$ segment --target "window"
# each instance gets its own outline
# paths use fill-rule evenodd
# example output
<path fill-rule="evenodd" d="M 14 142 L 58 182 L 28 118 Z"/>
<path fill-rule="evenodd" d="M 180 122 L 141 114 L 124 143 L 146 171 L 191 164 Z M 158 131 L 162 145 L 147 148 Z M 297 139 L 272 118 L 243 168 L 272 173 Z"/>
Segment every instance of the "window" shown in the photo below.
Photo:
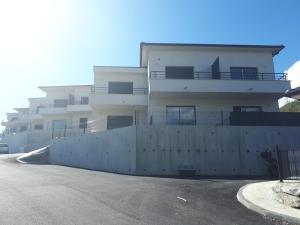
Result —
<path fill-rule="evenodd" d="M 45 108 L 45 106 L 41 105 L 39 106 L 37 106 L 36 110 L 36 114 L 38 114 L 40 109 L 43 108 Z"/>
<path fill-rule="evenodd" d="M 62 130 L 66 129 L 66 121 L 64 120 L 52 120 L 52 129 L 55 130 Z"/>
<path fill-rule="evenodd" d="M 89 103 L 89 97 L 81 97 L 81 103 L 80 101 L 81 105 L 88 105 Z"/>
<path fill-rule="evenodd" d="M 87 128 L 87 124 L 88 118 L 80 118 L 79 121 L 79 128 L 82 129 L 86 129 Z"/>
<path fill-rule="evenodd" d="M 230 70 L 231 75 L 231 79 L 238 79 L 253 80 L 258 79 L 258 75 L 257 68 L 255 67 L 231 67 Z"/>
<path fill-rule="evenodd" d="M 260 106 L 234 106 L 233 108 L 233 112 L 262 112 L 262 107 Z"/>
<path fill-rule="evenodd" d="M 62 108 L 67 106 L 68 102 L 68 100 L 66 99 L 55 99 L 54 102 L 54 107 L 57 108 Z"/>
<path fill-rule="evenodd" d="M 37 130 L 42 130 L 43 128 L 43 124 L 38 124 L 34 126 L 34 129 Z"/>
<path fill-rule="evenodd" d="M 11 119 L 11 123 L 12 122 L 18 119 L 17 117 L 12 117 Z"/>
<path fill-rule="evenodd" d="M 167 124 L 172 125 L 195 125 L 196 123 L 195 107 L 193 106 L 167 106 L 166 112 L 166 116 Z"/>
<path fill-rule="evenodd" d="M 132 126 L 133 124 L 133 117 L 131 116 L 108 116 L 107 119 L 107 129 L 111 129 L 125 127 Z"/>
<path fill-rule="evenodd" d="M 133 94 L 133 82 L 109 82 L 108 87 L 108 93 L 113 94 Z"/>
<path fill-rule="evenodd" d="M 27 130 L 27 126 L 21 126 L 20 129 L 20 131 L 26 131 Z"/>
<path fill-rule="evenodd" d="M 194 79 L 194 67 L 190 66 L 167 66 L 165 67 L 166 75 L 166 79 Z"/>

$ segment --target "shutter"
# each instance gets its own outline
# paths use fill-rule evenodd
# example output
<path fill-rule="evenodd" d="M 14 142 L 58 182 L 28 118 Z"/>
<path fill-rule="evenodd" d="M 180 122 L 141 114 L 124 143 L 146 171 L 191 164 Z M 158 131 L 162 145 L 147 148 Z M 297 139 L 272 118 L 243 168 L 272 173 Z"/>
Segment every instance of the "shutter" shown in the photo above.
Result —
<path fill-rule="evenodd" d="M 219 58 L 218 56 L 212 65 L 212 79 L 220 79 L 220 75 L 219 62 Z"/>

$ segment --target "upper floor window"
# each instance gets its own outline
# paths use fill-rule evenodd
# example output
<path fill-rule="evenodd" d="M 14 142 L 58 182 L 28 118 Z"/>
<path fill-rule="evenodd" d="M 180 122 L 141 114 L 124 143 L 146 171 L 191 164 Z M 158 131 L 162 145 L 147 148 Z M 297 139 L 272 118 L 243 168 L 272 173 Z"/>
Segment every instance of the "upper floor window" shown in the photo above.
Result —
<path fill-rule="evenodd" d="M 193 106 L 167 106 L 166 111 L 166 119 L 167 124 L 174 125 L 194 125 L 196 124 L 196 120 L 195 107 Z"/>
<path fill-rule="evenodd" d="M 12 117 L 11 119 L 11 123 L 12 122 L 18 119 L 17 117 Z"/>
<path fill-rule="evenodd" d="M 80 105 L 81 103 L 81 105 L 85 105 L 89 104 L 89 97 L 81 97 Z"/>
<path fill-rule="evenodd" d="M 194 79 L 194 67 L 190 66 L 166 66 L 165 69 L 166 79 Z"/>
<path fill-rule="evenodd" d="M 234 112 L 262 112 L 262 107 L 260 106 L 234 106 L 233 109 Z"/>
<path fill-rule="evenodd" d="M 109 82 L 108 85 L 108 93 L 113 94 L 133 94 L 133 82 Z"/>
<path fill-rule="evenodd" d="M 38 114 L 40 109 L 42 108 L 46 108 L 44 107 L 46 106 L 41 105 L 37 106 L 36 110 L 36 114 Z"/>
<path fill-rule="evenodd" d="M 258 79 L 258 72 L 256 67 L 231 67 L 230 69 L 231 79 L 249 80 L 254 80 Z"/>
<path fill-rule="evenodd" d="M 54 102 L 54 106 L 55 108 L 59 108 L 66 107 L 68 104 L 68 99 L 55 99 Z"/>

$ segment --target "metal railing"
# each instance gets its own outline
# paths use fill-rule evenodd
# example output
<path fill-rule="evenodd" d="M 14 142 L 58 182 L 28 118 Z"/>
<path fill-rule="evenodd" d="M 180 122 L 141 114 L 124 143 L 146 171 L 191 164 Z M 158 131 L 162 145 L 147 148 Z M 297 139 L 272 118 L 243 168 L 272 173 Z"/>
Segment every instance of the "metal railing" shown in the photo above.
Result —
<path fill-rule="evenodd" d="M 300 180 L 300 149 L 281 149 L 277 147 L 277 158 L 278 170 L 279 178 L 281 182 L 284 180 Z"/>
<path fill-rule="evenodd" d="M 165 71 L 151 71 L 150 74 L 150 79 L 184 79 L 205 80 L 217 79 L 226 80 L 287 80 L 287 73 L 245 73 L 225 72 L 220 72 L 219 74 L 219 78 L 213 78 L 213 76 L 212 72 L 207 72 L 195 71 L 192 76 L 187 76 L 187 78 L 168 78 Z"/>
<path fill-rule="evenodd" d="M 149 125 L 209 125 L 222 126 L 229 125 L 230 123 L 230 111 L 196 111 L 188 113 L 187 114 L 183 113 L 180 114 L 176 112 L 176 113 L 157 111 L 151 111 L 153 112 L 149 112 Z"/>
<path fill-rule="evenodd" d="M 92 86 L 91 89 L 91 93 L 94 94 L 124 94 L 122 93 L 113 93 L 109 92 L 109 88 L 107 87 L 102 87 Z M 132 91 L 132 93 L 123 93 L 125 94 L 142 95 L 147 95 L 148 91 L 147 88 L 133 88 Z"/>

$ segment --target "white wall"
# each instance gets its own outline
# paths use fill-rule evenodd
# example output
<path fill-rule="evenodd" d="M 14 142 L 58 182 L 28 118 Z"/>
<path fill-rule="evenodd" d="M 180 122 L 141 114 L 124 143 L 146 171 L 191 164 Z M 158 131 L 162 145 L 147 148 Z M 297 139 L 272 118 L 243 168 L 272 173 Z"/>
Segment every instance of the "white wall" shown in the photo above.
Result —
<path fill-rule="evenodd" d="M 139 68 L 137 69 L 126 70 L 126 69 L 121 70 L 121 69 L 116 71 L 112 68 L 111 70 L 99 70 L 95 69 L 94 76 L 94 85 L 97 87 L 108 87 L 108 85 L 109 81 L 126 82 L 133 82 L 133 88 L 146 88 L 147 86 L 147 75 L 145 70 Z"/>
<path fill-rule="evenodd" d="M 273 60 L 271 52 L 264 52 L 254 51 L 250 49 L 249 51 L 242 51 L 231 49 L 226 48 L 225 50 L 192 49 L 170 50 L 151 50 L 149 53 L 149 71 L 165 71 L 165 66 L 194 66 L 194 71 L 200 71 L 207 72 L 211 71 L 211 66 L 217 57 L 219 57 L 220 67 L 220 72 L 230 72 L 230 67 L 257 67 L 259 72 L 270 73 L 274 73 L 274 69 Z"/>
<path fill-rule="evenodd" d="M 172 106 L 195 106 L 197 111 L 205 111 L 209 112 L 220 111 L 232 111 L 234 106 L 262 106 L 262 110 L 266 112 L 271 112 L 278 111 L 278 102 L 268 99 L 260 98 L 262 99 L 252 98 L 239 98 L 238 96 L 234 98 L 225 98 L 221 96 L 214 98 L 185 97 L 175 98 L 170 97 L 168 98 L 153 98 L 149 99 L 148 111 L 150 112 L 154 111 L 165 112 L 167 105 Z"/>

